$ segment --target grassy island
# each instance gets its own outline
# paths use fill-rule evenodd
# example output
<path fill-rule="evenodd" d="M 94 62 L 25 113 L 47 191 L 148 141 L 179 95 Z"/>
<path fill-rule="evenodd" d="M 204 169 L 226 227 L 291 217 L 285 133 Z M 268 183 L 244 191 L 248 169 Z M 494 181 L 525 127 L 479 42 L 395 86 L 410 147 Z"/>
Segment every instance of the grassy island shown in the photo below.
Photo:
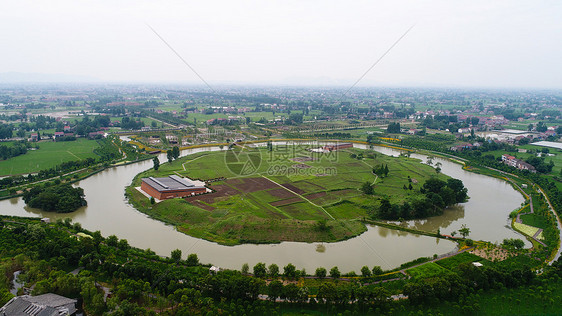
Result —
<path fill-rule="evenodd" d="M 450 178 L 418 160 L 404 156 L 390 157 L 371 150 L 348 148 L 325 152 L 315 152 L 313 146 L 306 145 L 270 146 L 264 147 L 237 146 L 218 152 L 203 152 L 187 156 L 161 165 L 158 170 L 149 170 L 137 175 L 127 190 L 131 203 L 141 211 L 155 218 L 175 225 L 178 230 L 192 236 L 229 245 L 244 243 L 273 243 L 283 241 L 316 242 L 332 242 L 347 239 L 358 235 L 365 231 L 367 227 L 359 220 L 365 218 L 383 218 L 378 215 L 383 200 L 394 206 L 409 205 L 427 199 L 423 184 L 430 179 L 437 179 L 444 183 Z M 213 192 L 183 199 L 169 199 L 154 204 L 138 190 L 142 177 L 164 177 L 173 174 L 205 181 Z"/>

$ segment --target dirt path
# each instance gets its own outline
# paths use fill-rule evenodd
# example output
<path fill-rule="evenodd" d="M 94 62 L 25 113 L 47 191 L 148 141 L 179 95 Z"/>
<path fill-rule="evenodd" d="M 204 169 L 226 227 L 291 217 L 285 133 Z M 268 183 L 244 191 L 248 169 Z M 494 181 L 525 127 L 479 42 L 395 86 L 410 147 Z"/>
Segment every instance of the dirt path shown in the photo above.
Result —
<path fill-rule="evenodd" d="M 286 187 L 270 179 L 263 175 L 260 175 L 264 178 L 276 184 L 280 187 L 294 194 L 299 197 L 308 202 L 314 206 L 319 208 L 323 210 L 332 220 L 335 220 L 335 218 L 326 210 L 321 206 L 314 203 L 305 197 L 298 193 L 293 191 Z"/>

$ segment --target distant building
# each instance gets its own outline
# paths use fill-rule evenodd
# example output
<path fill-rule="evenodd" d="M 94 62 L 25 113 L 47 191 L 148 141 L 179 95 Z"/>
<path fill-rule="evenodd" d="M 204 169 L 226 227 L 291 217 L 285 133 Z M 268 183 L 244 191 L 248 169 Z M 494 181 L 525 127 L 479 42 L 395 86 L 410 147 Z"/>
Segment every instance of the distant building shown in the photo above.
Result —
<path fill-rule="evenodd" d="M 56 140 L 57 139 L 65 136 L 64 133 L 65 132 L 55 132 L 53 138 Z"/>
<path fill-rule="evenodd" d="M 339 150 L 347 148 L 353 148 L 353 144 L 351 143 L 338 143 L 336 144 L 326 145 L 323 147 L 324 151 L 332 151 Z"/>
<path fill-rule="evenodd" d="M 56 294 L 49 293 L 37 296 L 31 296 L 27 295 L 19 296 L 13 298 L 0 308 L 0 316 L 20 316 L 25 315 L 50 316 L 71 315 L 75 315 L 77 310 L 76 307 L 77 300 L 64 297 Z"/>
<path fill-rule="evenodd" d="M 153 197 L 160 200 L 171 198 L 192 196 L 192 195 L 205 193 L 207 190 L 205 186 L 196 184 L 188 179 L 179 177 L 180 176 L 172 175 L 168 177 L 158 178 L 151 177 L 142 179 L 141 189 Z"/>
<path fill-rule="evenodd" d="M 455 151 L 461 151 L 465 149 L 471 149 L 475 146 L 469 143 L 464 143 L 466 144 L 463 144 L 451 147 L 450 150 Z"/>
<path fill-rule="evenodd" d="M 104 134 L 106 134 L 102 131 L 95 131 L 97 132 L 92 132 L 88 133 L 88 138 L 91 139 L 100 138 L 104 137 Z"/>
<path fill-rule="evenodd" d="M 533 173 L 535 173 L 536 172 L 535 167 L 527 163 L 522 160 L 518 159 L 513 156 L 505 154 L 503 155 L 502 156 L 502 162 L 507 165 L 514 167 L 520 170 L 527 170 Z"/>
<path fill-rule="evenodd" d="M 39 134 L 37 133 L 31 133 L 31 141 L 33 142 L 37 142 L 39 139 Z"/>

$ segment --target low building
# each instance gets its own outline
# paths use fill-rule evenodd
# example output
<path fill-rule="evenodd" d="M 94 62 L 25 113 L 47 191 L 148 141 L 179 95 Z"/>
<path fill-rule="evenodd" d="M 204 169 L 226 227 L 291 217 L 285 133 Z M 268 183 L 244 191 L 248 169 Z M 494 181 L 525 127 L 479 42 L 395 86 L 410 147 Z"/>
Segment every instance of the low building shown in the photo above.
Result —
<path fill-rule="evenodd" d="M 503 154 L 502 157 L 502 161 L 503 163 L 513 167 L 516 167 L 517 160 L 518 159 L 513 156 L 507 154 Z"/>
<path fill-rule="evenodd" d="M 533 173 L 537 172 L 536 171 L 535 167 L 527 163 L 522 160 L 518 159 L 513 156 L 505 154 L 503 154 L 502 157 L 502 162 L 507 165 L 514 167 L 520 170 L 527 170 Z"/>
<path fill-rule="evenodd" d="M 171 198 L 192 196 L 193 195 L 205 193 L 207 190 L 205 186 L 201 185 L 197 185 L 188 179 L 179 177 L 180 176 L 172 175 L 168 177 L 158 178 L 151 177 L 142 179 L 141 189 L 148 194 L 156 199 L 162 200 Z"/>
<path fill-rule="evenodd" d="M 455 151 L 461 151 L 467 149 L 472 149 L 474 147 L 473 145 L 469 143 L 464 143 L 466 144 L 462 144 L 455 146 L 451 147 L 450 150 Z"/>
<path fill-rule="evenodd" d="M 323 147 L 324 151 L 332 151 L 339 150 L 347 148 L 353 148 L 353 144 L 351 143 L 338 143 L 336 144 L 326 145 Z"/>
<path fill-rule="evenodd" d="M 75 315 L 77 310 L 76 307 L 77 300 L 64 297 L 56 294 L 49 293 L 44 295 L 32 296 L 26 295 L 14 297 L 3 306 L 0 309 L 0 316 L 6 316 L 35 315 L 48 316 Z"/>

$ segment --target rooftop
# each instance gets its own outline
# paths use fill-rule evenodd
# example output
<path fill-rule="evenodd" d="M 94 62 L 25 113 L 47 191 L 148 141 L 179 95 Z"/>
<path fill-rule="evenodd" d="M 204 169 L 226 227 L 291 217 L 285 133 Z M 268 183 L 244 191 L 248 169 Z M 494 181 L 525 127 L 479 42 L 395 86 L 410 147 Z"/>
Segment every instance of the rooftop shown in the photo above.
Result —
<path fill-rule="evenodd" d="M 176 175 L 171 175 L 171 176 L 159 178 L 150 177 L 148 178 L 143 178 L 142 180 L 151 186 L 159 191 L 178 190 L 192 189 L 199 188 L 204 188 L 204 186 L 197 185 L 188 179 L 186 178 L 182 178 Z"/>
<path fill-rule="evenodd" d="M 76 311 L 75 304 L 78 302 L 74 299 L 70 299 L 56 294 L 49 293 L 37 296 L 32 296 L 26 295 L 14 297 L 0 309 L 0 315 L 20 315 L 43 316 L 73 315 Z"/>

